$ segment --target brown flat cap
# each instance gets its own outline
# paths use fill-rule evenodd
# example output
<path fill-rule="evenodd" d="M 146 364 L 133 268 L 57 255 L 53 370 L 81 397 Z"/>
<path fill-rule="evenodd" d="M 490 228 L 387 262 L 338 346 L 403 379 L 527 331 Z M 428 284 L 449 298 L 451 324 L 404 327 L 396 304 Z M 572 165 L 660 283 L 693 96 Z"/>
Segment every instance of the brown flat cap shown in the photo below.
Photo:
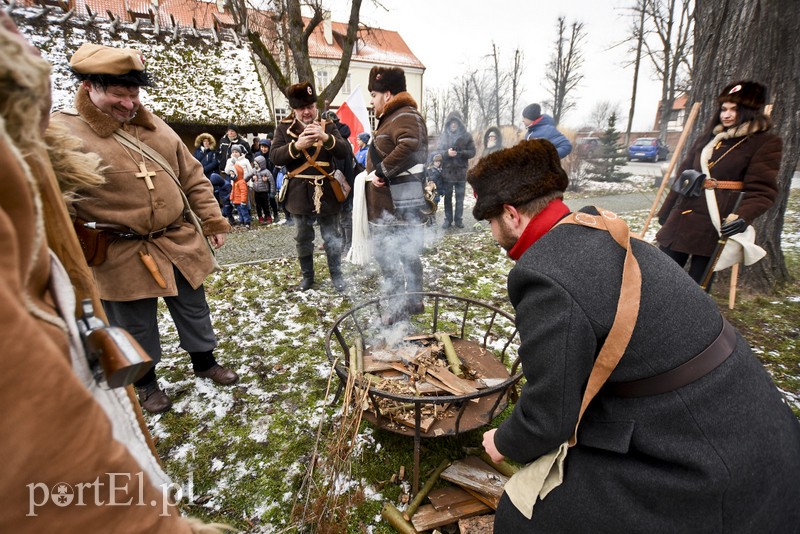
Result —
<path fill-rule="evenodd" d="M 128 48 L 116 48 L 90 43 L 85 43 L 73 54 L 68 65 L 78 74 L 122 75 L 132 71 L 145 71 L 144 59 L 141 53 L 136 50 Z"/>

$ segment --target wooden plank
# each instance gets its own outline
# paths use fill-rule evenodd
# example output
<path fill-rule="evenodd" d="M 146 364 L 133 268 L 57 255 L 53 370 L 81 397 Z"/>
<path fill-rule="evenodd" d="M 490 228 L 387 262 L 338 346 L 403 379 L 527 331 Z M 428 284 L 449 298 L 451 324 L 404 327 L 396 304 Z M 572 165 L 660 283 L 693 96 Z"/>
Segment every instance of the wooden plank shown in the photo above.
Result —
<path fill-rule="evenodd" d="M 494 510 L 498 508 L 500 498 L 494 496 L 484 495 L 472 489 L 464 488 L 466 492 L 476 499 L 482 502 Z"/>
<path fill-rule="evenodd" d="M 460 378 L 444 367 L 437 367 L 435 368 L 429 368 L 427 371 L 429 375 L 433 376 L 437 379 L 446 384 L 451 388 L 461 392 L 458 394 L 466 394 L 478 392 L 478 389 L 472 385 L 467 380 Z"/>
<path fill-rule="evenodd" d="M 462 488 L 458 486 L 446 486 L 433 490 L 429 493 L 428 498 L 435 510 L 440 510 L 449 508 L 471 501 L 476 499 Z"/>
<path fill-rule="evenodd" d="M 388 370 L 392 368 L 389 362 L 382 360 L 376 360 L 373 356 L 369 355 L 363 355 L 364 368 L 364 372 L 374 372 Z"/>
<path fill-rule="evenodd" d="M 508 478 L 489 466 L 479 458 L 474 456 L 470 456 L 462 460 L 453 462 L 442 474 L 442 479 L 459 485 L 467 489 L 470 489 L 487 496 L 499 498 L 502 495 L 504 486 Z"/>
<path fill-rule="evenodd" d="M 437 510 L 431 505 L 425 505 L 420 507 L 411 519 L 414 528 L 419 532 L 454 523 L 461 519 L 484 514 L 492 510 L 480 501 L 475 500 L 444 510 Z"/>
<path fill-rule="evenodd" d="M 400 415 L 397 416 L 393 419 L 398 423 L 403 424 L 403 425 L 411 428 L 415 428 L 415 424 L 414 420 L 413 409 L 410 410 L 410 416 Z M 438 420 L 434 417 L 426 417 L 422 416 L 420 419 L 420 430 L 427 433 L 431 426 Z"/>

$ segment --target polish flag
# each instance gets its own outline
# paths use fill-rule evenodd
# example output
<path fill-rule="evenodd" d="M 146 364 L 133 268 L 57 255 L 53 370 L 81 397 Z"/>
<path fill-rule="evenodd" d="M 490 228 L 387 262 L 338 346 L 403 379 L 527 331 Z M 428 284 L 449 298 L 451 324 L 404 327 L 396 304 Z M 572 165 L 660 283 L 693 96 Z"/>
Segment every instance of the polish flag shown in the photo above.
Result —
<path fill-rule="evenodd" d="M 358 150 L 357 136 L 363 132 L 371 133 L 368 111 L 359 85 L 352 92 L 348 99 L 336 111 L 339 119 L 350 127 L 351 133 L 349 140 L 353 148 L 355 154 Z"/>

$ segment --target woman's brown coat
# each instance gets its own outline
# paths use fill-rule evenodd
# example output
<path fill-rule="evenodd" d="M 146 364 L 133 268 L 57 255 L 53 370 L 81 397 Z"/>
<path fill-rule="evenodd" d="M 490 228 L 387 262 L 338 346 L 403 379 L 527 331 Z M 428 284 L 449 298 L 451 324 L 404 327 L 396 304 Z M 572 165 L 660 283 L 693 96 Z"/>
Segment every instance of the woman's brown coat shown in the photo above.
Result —
<path fill-rule="evenodd" d="M 709 162 L 717 162 L 710 169 L 711 178 L 721 181 L 743 182 L 745 194 L 736 213 L 750 224 L 772 205 L 777 195 L 776 177 L 781 163 L 782 143 L 780 138 L 765 131 L 747 136 L 732 137 L 721 141 L 711 154 Z M 665 221 L 656 237 L 659 244 L 677 252 L 707 256 L 712 256 L 719 236 L 711 221 L 704 193 L 697 197 L 686 198 L 671 191 L 659 212 L 659 219 Z M 732 212 L 739 191 L 726 189 L 715 189 L 721 220 Z M 703 146 L 694 149 L 683 162 L 678 170 L 678 176 L 686 169 L 701 170 L 701 154 Z"/>

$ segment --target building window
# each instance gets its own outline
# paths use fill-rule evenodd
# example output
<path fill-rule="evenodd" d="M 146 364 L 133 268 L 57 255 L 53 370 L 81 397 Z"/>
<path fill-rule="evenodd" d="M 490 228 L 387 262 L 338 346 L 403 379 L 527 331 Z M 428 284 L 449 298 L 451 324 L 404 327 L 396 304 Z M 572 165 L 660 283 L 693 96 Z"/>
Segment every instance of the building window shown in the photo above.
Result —
<path fill-rule="evenodd" d="M 351 92 L 351 76 L 352 75 L 348 74 L 343 84 L 342 89 L 342 93 L 345 94 L 350 94 Z"/>
<path fill-rule="evenodd" d="M 376 128 L 376 118 L 375 111 L 374 107 L 370 107 L 369 109 L 368 107 L 368 115 L 371 128 L 374 131 Z"/>
<path fill-rule="evenodd" d="M 324 70 L 320 70 L 316 72 L 317 92 L 321 91 L 327 86 L 329 82 L 328 76 L 328 72 Z"/>
<path fill-rule="evenodd" d="M 288 117 L 289 113 L 287 109 L 285 108 L 275 108 L 275 113 L 276 121 L 280 121 Z"/>

